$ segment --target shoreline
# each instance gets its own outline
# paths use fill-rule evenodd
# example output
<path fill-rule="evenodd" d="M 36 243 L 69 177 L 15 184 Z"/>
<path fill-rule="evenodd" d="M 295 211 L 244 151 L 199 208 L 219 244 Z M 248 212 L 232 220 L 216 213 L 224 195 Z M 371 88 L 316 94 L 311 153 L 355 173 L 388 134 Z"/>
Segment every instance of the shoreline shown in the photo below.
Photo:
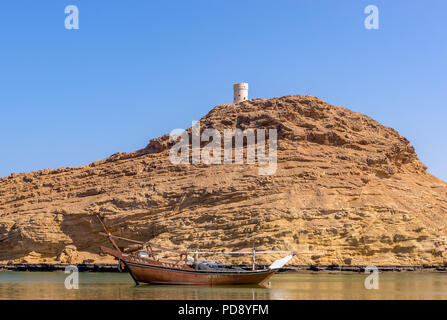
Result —
<path fill-rule="evenodd" d="M 290 266 L 279 269 L 279 272 L 295 272 L 306 271 L 319 272 L 323 271 L 338 272 L 353 272 L 364 273 L 367 266 L 365 265 L 352 266 L 336 265 L 303 265 L 301 266 Z M 0 264 L 0 271 L 44 272 L 63 271 L 71 264 L 48 264 L 43 263 L 39 264 L 29 264 L 24 263 L 20 264 Z M 377 267 L 380 272 L 447 272 L 447 265 L 430 265 L 408 266 L 386 265 L 378 265 Z M 119 272 L 117 264 L 72 264 L 76 266 L 80 272 Z M 248 265 L 232 265 L 235 267 L 239 267 L 249 269 L 252 267 Z M 258 268 L 267 268 L 267 265 L 258 265 Z"/>

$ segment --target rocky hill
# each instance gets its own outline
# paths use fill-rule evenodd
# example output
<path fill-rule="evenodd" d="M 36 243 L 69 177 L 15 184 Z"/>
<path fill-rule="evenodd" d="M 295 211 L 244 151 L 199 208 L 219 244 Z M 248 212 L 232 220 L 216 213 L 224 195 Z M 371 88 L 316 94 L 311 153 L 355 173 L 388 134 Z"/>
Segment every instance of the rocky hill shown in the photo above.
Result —
<path fill-rule="evenodd" d="M 259 164 L 172 164 L 168 155 L 172 144 L 167 135 L 150 141 L 146 148 L 130 153 L 118 153 L 106 159 L 78 168 L 49 169 L 25 174 L 14 174 L 0 179 L 0 262 L 71 262 L 105 262 L 111 259 L 99 254 L 98 246 L 108 243 L 99 233 L 102 229 L 94 215 L 99 213 L 115 235 L 149 241 L 171 247 L 210 250 L 238 250 L 256 245 L 259 249 L 298 250 L 292 264 L 325 264 L 356 265 L 360 264 L 397 265 L 447 264 L 447 184 L 428 173 L 408 141 L 391 128 L 386 127 L 366 116 L 341 107 L 332 106 L 315 97 L 298 95 L 271 99 L 254 99 L 237 104 L 219 105 L 201 119 L 202 128 L 231 129 L 276 128 L 278 133 L 278 167 L 275 175 L 258 175 Z M 262 261 L 267 262 L 278 257 L 265 256 Z"/>

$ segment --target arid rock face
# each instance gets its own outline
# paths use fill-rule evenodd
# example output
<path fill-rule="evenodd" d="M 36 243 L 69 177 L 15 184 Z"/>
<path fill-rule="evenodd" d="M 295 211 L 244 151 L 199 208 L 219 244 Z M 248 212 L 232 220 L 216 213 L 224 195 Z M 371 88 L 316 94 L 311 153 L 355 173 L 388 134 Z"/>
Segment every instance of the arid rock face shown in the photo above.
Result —
<path fill-rule="evenodd" d="M 278 168 L 275 175 L 259 176 L 257 164 L 219 164 L 175 165 L 170 162 L 169 151 L 173 143 L 165 136 L 152 140 L 147 147 L 129 154 L 121 153 L 80 168 L 65 168 L 12 175 L 0 179 L 0 262 L 107 262 L 110 258 L 99 255 L 99 246 L 108 243 L 99 233 L 103 229 L 94 215 L 99 213 L 114 234 L 139 240 L 151 240 L 155 243 L 180 249 L 233 250 L 252 248 L 275 250 L 297 250 L 298 254 L 290 264 L 400 265 L 447 264 L 447 184 L 428 173 L 408 141 L 391 128 L 385 127 L 368 117 L 341 107 L 332 106 L 313 96 L 288 96 L 268 100 L 256 99 L 236 104 L 217 106 L 201 120 L 202 129 L 209 128 L 223 129 L 274 128 L 278 129 Z M 259 255 L 259 262 L 269 262 L 280 257 Z"/>

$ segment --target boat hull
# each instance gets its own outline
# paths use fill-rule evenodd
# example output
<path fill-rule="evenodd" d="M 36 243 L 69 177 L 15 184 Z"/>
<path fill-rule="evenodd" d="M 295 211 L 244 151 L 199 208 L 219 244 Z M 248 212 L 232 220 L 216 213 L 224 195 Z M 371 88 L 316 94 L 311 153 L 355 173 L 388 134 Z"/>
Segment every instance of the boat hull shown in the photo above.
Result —
<path fill-rule="evenodd" d="M 102 251 L 120 260 L 119 264 L 121 268 L 125 267 L 137 284 L 141 283 L 158 284 L 197 285 L 246 285 L 248 284 L 261 285 L 269 279 L 276 272 L 271 269 L 250 271 L 246 270 L 227 270 L 223 271 L 211 270 L 197 270 L 187 265 L 156 260 L 156 259 L 143 258 L 131 255 L 124 254 L 116 250 L 104 247 L 100 247 Z"/>
<path fill-rule="evenodd" d="M 190 270 L 172 269 L 129 262 L 128 261 L 127 266 L 133 274 L 138 282 L 157 284 L 197 285 L 231 285 L 254 284 L 261 285 L 269 279 L 276 272 L 271 270 L 260 271 L 222 272 L 214 272 Z"/>

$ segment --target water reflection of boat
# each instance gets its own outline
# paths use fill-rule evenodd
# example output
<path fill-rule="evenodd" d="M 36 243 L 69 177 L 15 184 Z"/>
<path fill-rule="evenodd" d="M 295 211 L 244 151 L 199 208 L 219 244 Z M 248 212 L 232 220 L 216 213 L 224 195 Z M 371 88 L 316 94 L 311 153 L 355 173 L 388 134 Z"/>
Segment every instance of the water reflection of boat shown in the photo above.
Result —
<path fill-rule="evenodd" d="M 115 248 L 100 247 L 103 252 L 112 256 L 119 260 L 119 266 L 120 270 L 126 270 L 129 272 L 136 284 L 142 283 L 161 284 L 213 285 L 222 285 L 263 284 L 277 271 L 285 265 L 295 254 L 295 252 L 287 251 L 257 251 L 254 249 L 248 252 L 183 252 L 153 245 L 149 242 L 143 242 L 112 235 L 103 224 L 106 231 L 105 234 Z M 227 254 L 233 255 L 250 254 L 253 256 L 253 262 L 251 270 L 235 267 L 225 266 L 223 263 L 212 260 L 199 259 L 198 255 L 211 255 L 216 254 L 222 255 Z M 276 254 L 278 253 L 289 253 L 286 257 L 279 259 L 274 262 L 267 268 L 257 269 L 255 262 L 256 254 Z M 115 243 L 115 239 L 123 240 L 140 245 L 141 250 L 133 252 L 126 253 Z M 179 260 L 175 260 L 162 258 L 155 252 L 156 250 L 174 253 L 179 255 Z"/>

